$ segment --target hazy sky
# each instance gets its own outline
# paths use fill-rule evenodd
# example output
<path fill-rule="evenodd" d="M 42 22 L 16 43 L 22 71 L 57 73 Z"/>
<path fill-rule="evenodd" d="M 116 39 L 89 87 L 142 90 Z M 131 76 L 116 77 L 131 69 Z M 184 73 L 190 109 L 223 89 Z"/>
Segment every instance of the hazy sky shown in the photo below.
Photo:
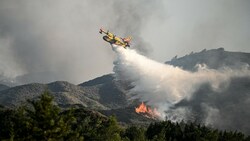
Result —
<path fill-rule="evenodd" d="M 169 60 L 176 55 L 181 56 L 188 54 L 192 51 L 202 51 L 204 48 L 209 49 L 222 47 L 229 51 L 237 51 L 250 52 L 250 15 L 250 1 L 246 0 L 191 0 L 187 1 L 183 0 L 139 0 L 135 1 L 113 0 L 76 0 L 72 1 L 64 0 L 0 0 L 0 81 L 12 79 L 22 83 L 39 82 L 49 82 L 57 80 L 65 80 L 76 84 L 112 72 L 115 54 L 110 47 L 110 45 L 102 40 L 102 36 L 98 32 L 99 28 L 103 27 L 115 33 L 119 36 L 125 36 L 132 35 L 133 39 L 132 46 L 147 56 L 161 62 Z"/>

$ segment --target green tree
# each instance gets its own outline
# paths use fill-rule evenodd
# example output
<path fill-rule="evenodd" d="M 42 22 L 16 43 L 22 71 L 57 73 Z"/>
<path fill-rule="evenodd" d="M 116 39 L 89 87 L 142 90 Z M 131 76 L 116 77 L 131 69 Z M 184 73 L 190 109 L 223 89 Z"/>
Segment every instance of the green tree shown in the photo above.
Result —
<path fill-rule="evenodd" d="M 30 105 L 26 106 L 27 107 L 22 106 L 16 109 L 7 109 L 0 105 L 0 140 L 6 141 L 4 140 L 30 141 L 28 140 L 36 141 L 40 140 L 53 141 L 65 141 L 63 140 L 72 141 L 79 141 L 83 140 L 94 141 L 144 141 L 148 140 L 155 141 L 198 141 L 250 141 L 250 136 L 246 137 L 243 133 L 235 131 L 219 131 L 216 129 L 210 128 L 203 125 L 192 123 L 176 122 L 166 121 L 151 123 L 147 129 L 137 126 L 132 126 L 125 129 L 118 125 L 115 117 L 107 117 L 97 112 L 83 108 L 69 109 L 61 111 L 59 107 L 53 104 L 53 98 L 48 92 L 44 92 L 38 100 L 34 101 L 29 101 Z"/>
<path fill-rule="evenodd" d="M 14 110 L 8 109 L 3 108 L 5 107 L 0 107 L 0 140 L 9 139 L 13 140 L 14 134 L 14 124 L 15 126 L 14 120 L 16 116 L 16 112 Z"/>
<path fill-rule="evenodd" d="M 76 123 L 75 127 L 80 136 L 81 136 L 85 139 L 83 140 L 94 141 L 117 141 L 121 140 L 121 136 L 120 135 L 123 130 L 118 124 L 115 117 L 111 117 L 107 118 L 107 117 L 100 114 L 101 113 L 91 111 L 83 108 L 79 109 L 76 109 L 74 112 L 74 116 L 75 116 L 77 120 L 77 125 Z"/>
<path fill-rule="evenodd" d="M 19 112 L 19 118 L 18 122 L 24 127 L 17 127 L 18 129 L 22 129 L 21 131 L 17 130 L 16 136 L 21 140 L 44 140 L 48 141 L 57 140 L 62 140 L 67 139 L 69 140 L 74 137 L 77 137 L 77 133 L 76 133 L 72 130 L 72 126 L 75 121 L 75 119 L 71 113 L 72 112 L 68 112 L 65 114 L 61 114 L 59 107 L 53 104 L 53 97 L 46 90 L 41 96 L 40 100 L 34 101 L 28 101 L 32 104 L 30 108 L 22 108 L 18 110 Z M 25 133 L 22 132 L 25 131 Z"/>
<path fill-rule="evenodd" d="M 121 134 L 122 129 L 118 124 L 116 118 L 112 116 L 110 117 L 109 117 L 107 121 L 103 122 L 98 130 L 98 132 L 96 140 L 103 141 L 120 141 L 121 139 L 120 132 Z"/>
<path fill-rule="evenodd" d="M 124 136 L 131 140 L 132 141 L 144 141 L 146 140 L 145 133 L 145 129 L 141 127 L 133 126 L 129 127 L 125 130 L 125 132 Z"/>

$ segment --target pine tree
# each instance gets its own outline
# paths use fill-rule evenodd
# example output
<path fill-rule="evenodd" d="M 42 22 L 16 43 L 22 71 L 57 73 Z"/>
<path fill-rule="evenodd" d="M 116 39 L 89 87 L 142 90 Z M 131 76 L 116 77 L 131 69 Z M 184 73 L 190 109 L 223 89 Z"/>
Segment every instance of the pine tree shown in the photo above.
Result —
<path fill-rule="evenodd" d="M 59 107 L 53 104 L 53 97 L 46 90 L 41 96 L 40 100 L 34 101 L 29 101 L 31 104 L 31 108 L 25 108 L 21 110 L 19 110 L 20 112 L 19 116 L 20 116 L 19 122 L 25 127 L 21 130 L 26 131 L 26 135 L 24 134 L 25 136 L 20 135 L 21 132 L 17 133 L 19 138 L 19 139 L 30 140 L 44 140 L 49 141 L 58 140 L 71 139 L 73 136 L 77 138 L 77 134 L 73 131 L 72 130 L 72 125 L 75 121 L 75 119 L 72 115 L 70 111 L 65 114 L 61 114 Z"/>
<path fill-rule="evenodd" d="M 128 127 L 125 131 L 125 135 L 123 135 L 127 137 L 132 141 L 144 141 L 146 140 L 145 135 L 145 129 L 141 127 L 134 126 L 130 126 L 132 127 Z"/>

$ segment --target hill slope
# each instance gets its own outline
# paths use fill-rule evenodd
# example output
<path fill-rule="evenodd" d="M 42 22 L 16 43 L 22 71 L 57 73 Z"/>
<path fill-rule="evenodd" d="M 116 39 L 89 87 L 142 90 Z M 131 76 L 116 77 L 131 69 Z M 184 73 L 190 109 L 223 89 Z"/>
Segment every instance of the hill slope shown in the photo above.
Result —
<path fill-rule="evenodd" d="M 209 84 L 205 84 L 198 89 L 194 94 L 191 99 L 185 99 L 178 103 L 173 107 L 173 111 L 177 111 L 174 109 L 185 109 L 189 112 L 185 116 L 187 120 L 195 121 L 210 125 L 220 129 L 240 130 L 241 131 L 248 134 L 250 133 L 249 122 L 250 124 L 250 113 L 248 109 L 250 108 L 250 77 L 238 77 L 234 76 L 227 84 L 224 84 L 224 88 L 222 88 L 218 91 L 213 90 Z M 221 49 L 205 50 L 197 53 L 193 53 L 179 58 L 175 58 L 165 63 L 177 66 L 189 71 L 196 71 L 196 64 L 206 64 L 210 68 L 215 69 L 219 69 L 225 67 L 233 69 L 238 69 L 245 68 L 249 69 L 250 61 L 250 53 L 232 52 L 224 51 L 224 49 L 220 48 Z"/>
<path fill-rule="evenodd" d="M 92 109 L 99 110 L 106 115 L 116 115 L 120 121 L 132 123 L 136 120 L 137 124 L 141 117 L 136 116 L 140 116 L 133 111 L 138 101 L 131 101 L 127 100 L 131 97 L 127 94 L 130 88 L 128 84 L 116 80 L 113 74 L 108 74 L 80 84 L 78 85 L 71 84 L 67 82 L 59 81 L 47 84 L 36 84 L 38 83 L 24 85 L 10 88 L 3 89 L 0 93 L 0 104 L 3 105 L 12 107 L 20 104 L 26 101 L 26 99 L 35 99 L 45 90 L 49 90 L 55 98 L 55 100 L 61 107 L 77 104 Z M 228 88 L 220 92 L 216 92 L 206 85 L 200 88 L 194 95 L 191 100 L 184 100 L 176 104 L 174 108 L 182 108 L 182 107 L 191 109 L 192 115 L 196 121 L 203 120 L 202 122 L 206 122 L 204 117 L 208 117 L 204 111 L 204 105 L 207 105 L 211 107 L 216 111 L 218 111 L 227 115 L 227 121 L 223 122 L 223 116 L 219 117 L 214 117 L 214 119 L 218 118 L 221 123 L 217 124 L 219 128 L 232 129 L 239 129 L 247 133 L 250 133 L 249 125 L 243 125 L 243 123 L 250 123 L 249 118 L 250 114 L 247 110 L 250 104 L 249 98 L 250 88 L 249 90 L 250 79 L 246 78 L 233 78 L 228 86 Z M 184 70 L 195 71 L 197 64 L 205 64 L 210 68 L 217 69 L 224 67 L 236 68 L 249 65 L 250 63 L 250 53 L 230 52 L 221 49 L 205 50 L 178 58 L 177 57 L 166 63 L 176 66 L 182 67 Z M 236 122 L 233 120 L 239 120 L 239 118 L 231 115 L 229 119 L 229 114 L 233 114 L 242 116 L 242 122 Z M 226 122 L 238 124 L 237 126 L 233 124 L 226 124 Z M 241 108 L 245 106 L 247 108 Z"/>
<path fill-rule="evenodd" d="M 189 100 L 184 99 L 184 100 L 176 104 L 174 108 L 178 109 L 179 108 L 189 109 L 189 113 L 187 114 L 188 120 L 195 121 L 206 124 L 210 124 L 210 125 L 220 129 L 235 130 L 239 130 L 242 132 L 249 134 L 250 132 L 250 125 L 249 127 L 250 119 L 250 111 L 248 110 L 250 107 L 250 78 L 243 78 L 237 77 L 239 78 L 232 78 L 228 88 L 221 91 L 215 91 L 208 85 L 203 85 L 199 90 L 195 92 L 194 96 Z"/>
<path fill-rule="evenodd" d="M 10 88 L 11 87 L 5 86 L 7 85 L 0 84 L 0 91 Z"/>
<path fill-rule="evenodd" d="M 115 80 L 114 76 L 111 74 L 107 75 L 105 75 L 89 81 L 88 81 L 78 85 L 81 86 L 85 92 L 89 94 L 93 99 L 100 101 L 100 103 L 101 103 L 113 109 L 120 108 L 128 106 L 127 96 L 126 93 L 125 86 L 121 83 Z"/>
<path fill-rule="evenodd" d="M 10 88 L 2 91 L 0 91 L 0 103 L 5 106 L 9 107 L 13 107 L 21 104 L 22 103 L 26 102 L 27 99 L 35 99 L 37 98 L 46 90 L 50 91 L 55 98 L 55 102 L 56 101 L 58 105 L 65 106 L 75 104 L 79 104 L 85 107 L 89 107 L 91 109 L 108 109 L 105 106 L 87 96 L 87 95 L 82 88 L 73 84 L 66 82 L 61 81 L 57 81 L 52 83 L 46 84 L 40 84 L 36 83 L 24 85 L 19 86 Z"/>
<path fill-rule="evenodd" d="M 195 66 L 198 64 L 205 64 L 210 68 L 214 69 L 218 69 L 222 67 L 226 67 L 235 68 L 241 67 L 245 65 L 250 65 L 250 53 L 234 52 L 230 52 L 226 51 L 222 48 L 218 48 L 220 49 L 204 50 L 203 51 L 196 53 L 192 53 L 183 57 L 177 58 L 176 57 L 171 60 L 166 62 L 168 64 L 181 67 L 186 70 L 195 70 Z"/>

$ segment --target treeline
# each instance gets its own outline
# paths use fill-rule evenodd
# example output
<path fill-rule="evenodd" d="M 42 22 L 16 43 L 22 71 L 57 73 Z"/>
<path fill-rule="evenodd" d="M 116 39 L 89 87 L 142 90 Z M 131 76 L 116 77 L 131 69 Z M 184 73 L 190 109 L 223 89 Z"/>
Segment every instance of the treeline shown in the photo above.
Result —
<path fill-rule="evenodd" d="M 22 106 L 14 110 L 0 107 L 0 140 L 3 141 L 44 141 L 84 141 L 82 140 L 91 141 L 250 141 L 250 138 L 239 132 L 226 131 L 222 131 L 191 123 L 174 123 L 170 121 L 163 121 L 150 124 L 147 128 L 143 127 L 135 126 L 123 127 L 119 125 L 114 117 L 107 117 L 102 115 L 97 112 L 87 110 L 83 108 L 73 108 L 66 110 L 62 110 L 57 106 L 53 104 L 53 97 L 48 92 L 44 92 L 41 96 L 39 100 L 33 101 L 28 101 L 28 106 Z"/>

